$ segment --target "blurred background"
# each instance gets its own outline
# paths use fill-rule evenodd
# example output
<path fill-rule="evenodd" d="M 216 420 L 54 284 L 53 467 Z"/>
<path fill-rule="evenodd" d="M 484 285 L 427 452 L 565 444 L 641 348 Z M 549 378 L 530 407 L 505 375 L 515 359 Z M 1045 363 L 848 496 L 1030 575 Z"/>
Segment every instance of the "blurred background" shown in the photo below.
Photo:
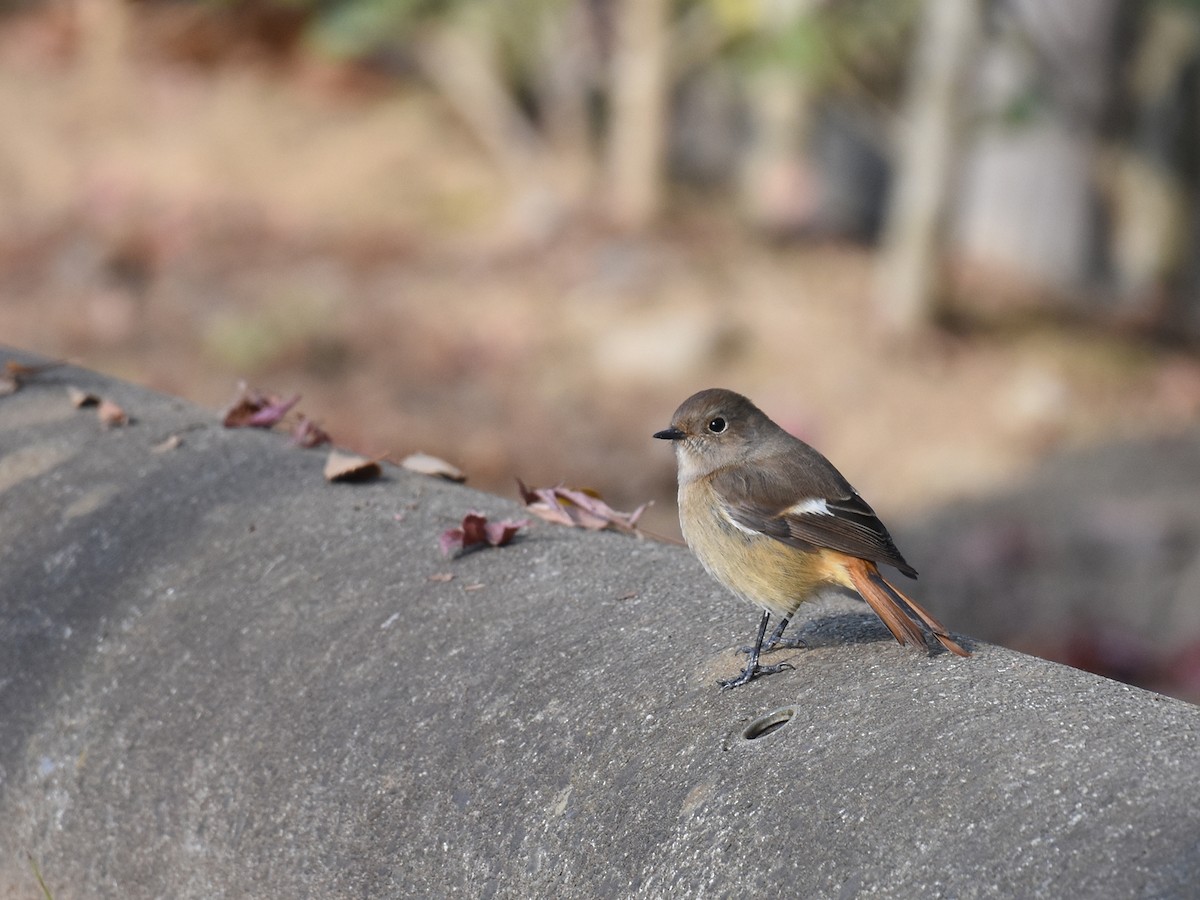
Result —
<path fill-rule="evenodd" d="M 221 409 L 239 382 L 290 395 L 341 444 L 373 456 L 427 450 L 464 468 L 474 486 L 514 497 L 514 484 L 591 486 L 622 510 L 654 499 L 645 528 L 677 537 L 671 450 L 649 438 L 688 394 L 711 385 L 736 388 L 832 459 L 880 513 L 923 578 L 915 593 L 955 629 L 1200 701 L 1200 3 L 1177 0 L 233 0 L 0 0 L 0 342 L 71 361 Z"/>

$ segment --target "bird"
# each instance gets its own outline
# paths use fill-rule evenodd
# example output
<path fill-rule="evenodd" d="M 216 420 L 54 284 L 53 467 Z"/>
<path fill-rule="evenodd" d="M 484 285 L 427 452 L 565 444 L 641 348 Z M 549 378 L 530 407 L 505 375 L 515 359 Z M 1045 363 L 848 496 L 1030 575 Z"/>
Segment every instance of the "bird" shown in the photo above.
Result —
<path fill-rule="evenodd" d="M 715 387 L 693 394 L 675 410 L 669 427 L 652 436 L 673 443 L 677 462 L 679 518 L 683 537 L 706 571 L 735 595 L 763 609 L 745 669 L 738 676 L 718 682 L 728 689 L 793 666 L 759 664 L 760 653 L 780 643 L 788 622 L 801 605 L 833 586 L 852 590 L 867 602 L 898 642 L 932 651 L 922 625 L 943 648 L 960 657 L 971 656 L 940 622 L 883 576 L 879 565 L 890 565 L 914 580 L 918 573 L 905 559 L 875 512 L 823 454 L 783 429 L 742 394 Z M 779 617 L 778 625 L 763 644 L 771 615 Z"/>

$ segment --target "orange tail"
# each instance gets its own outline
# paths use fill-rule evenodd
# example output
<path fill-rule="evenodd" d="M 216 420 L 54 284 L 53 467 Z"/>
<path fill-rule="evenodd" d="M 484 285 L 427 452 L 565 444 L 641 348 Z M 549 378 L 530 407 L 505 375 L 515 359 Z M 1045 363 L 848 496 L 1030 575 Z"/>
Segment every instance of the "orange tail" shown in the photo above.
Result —
<path fill-rule="evenodd" d="M 881 619 L 892 634 L 902 646 L 911 643 L 928 647 L 925 637 L 914 617 L 924 623 L 942 646 L 958 656 L 966 657 L 971 654 L 949 635 L 944 626 L 919 605 L 882 577 L 874 563 L 863 560 L 855 559 L 846 563 L 846 570 L 854 587 Z"/>

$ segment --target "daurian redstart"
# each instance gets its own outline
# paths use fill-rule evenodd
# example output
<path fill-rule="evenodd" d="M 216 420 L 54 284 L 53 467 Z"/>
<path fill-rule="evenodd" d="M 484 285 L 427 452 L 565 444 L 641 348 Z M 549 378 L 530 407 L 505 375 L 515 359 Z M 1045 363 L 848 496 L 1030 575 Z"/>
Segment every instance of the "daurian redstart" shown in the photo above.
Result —
<path fill-rule="evenodd" d="M 740 676 L 719 683 L 730 688 L 790 665 L 758 665 L 771 613 L 781 618 L 765 647 L 779 643 L 786 625 L 799 606 L 831 585 L 854 590 L 870 605 L 901 645 L 912 643 L 930 649 L 919 623 L 923 623 L 942 646 L 961 657 L 969 655 L 934 617 L 881 576 L 877 564 L 888 564 L 914 579 L 918 573 L 905 561 L 882 522 L 837 469 L 817 450 L 783 430 L 744 396 L 724 389 L 708 389 L 692 395 L 675 411 L 670 426 L 653 437 L 673 441 L 677 457 L 679 514 L 683 536 L 708 573 L 736 595 L 763 608 L 748 664 Z"/>

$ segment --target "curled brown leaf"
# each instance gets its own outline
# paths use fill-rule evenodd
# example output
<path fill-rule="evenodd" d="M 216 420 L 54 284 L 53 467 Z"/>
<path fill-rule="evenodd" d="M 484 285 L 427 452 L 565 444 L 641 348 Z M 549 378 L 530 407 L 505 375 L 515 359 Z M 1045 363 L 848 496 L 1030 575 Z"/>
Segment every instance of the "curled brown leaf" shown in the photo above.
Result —
<path fill-rule="evenodd" d="M 101 399 L 98 395 L 72 385 L 68 385 L 66 389 L 68 397 L 72 405 L 76 408 L 98 405 Z"/>
<path fill-rule="evenodd" d="M 43 364 L 31 365 L 12 360 L 8 360 L 0 374 L 0 396 L 10 395 L 20 389 L 25 382 L 47 370 L 63 365 L 60 361 Z"/>
<path fill-rule="evenodd" d="M 363 482 L 373 480 L 381 476 L 382 470 L 378 462 L 368 458 L 334 449 L 330 454 L 324 468 L 324 477 L 331 482 Z"/>
<path fill-rule="evenodd" d="M 604 502 L 599 493 L 591 489 L 568 488 L 561 485 L 550 488 L 529 489 L 521 480 L 517 479 L 518 488 L 523 501 L 531 512 L 548 521 L 572 527 L 579 527 L 592 530 L 602 530 L 608 528 L 628 533 L 637 533 L 637 522 L 650 503 L 643 504 L 630 513 L 617 511 Z"/>
<path fill-rule="evenodd" d="M 528 520 L 508 520 L 492 523 L 481 513 L 476 511 L 470 511 L 465 514 L 459 527 L 446 530 L 439 536 L 439 547 L 445 556 L 483 546 L 501 547 L 509 544 L 519 531 L 530 524 Z"/>
<path fill-rule="evenodd" d="M 263 393 L 243 382 L 239 386 L 239 394 L 224 414 L 223 423 L 226 427 L 249 427 L 272 428 L 300 401 L 300 395 L 295 395 L 289 399 L 285 400 L 276 395 Z"/>
<path fill-rule="evenodd" d="M 101 399 L 98 404 L 97 409 L 98 418 L 105 427 L 120 427 L 129 424 L 130 418 L 123 408 L 111 400 Z"/>
<path fill-rule="evenodd" d="M 294 444 L 304 448 L 314 448 L 331 442 L 330 435 L 314 422 L 306 416 L 302 415 L 292 431 L 292 440 Z"/>
<path fill-rule="evenodd" d="M 460 483 L 466 481 L 466 475 L 462 470 L 450 463 L 438 457 L 422 452 L 417 452 L 405 457 L 400 464 L 403 468 L 426 475 L 444 478 L 448 480 Z"/>

